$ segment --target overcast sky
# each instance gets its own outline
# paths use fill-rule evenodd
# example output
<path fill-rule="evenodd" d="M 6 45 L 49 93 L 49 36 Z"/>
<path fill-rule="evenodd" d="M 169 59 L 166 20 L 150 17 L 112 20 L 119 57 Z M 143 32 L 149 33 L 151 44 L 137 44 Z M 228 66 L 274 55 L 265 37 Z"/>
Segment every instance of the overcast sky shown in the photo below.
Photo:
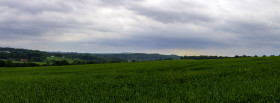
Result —
<path fill-rule="evenodd" d="M 155 53 L 185 55 L 226 55 L 230 56 L 247 54 L 245 55 L 280 55 L 280 0 L 26 0 L 0 0 L 0 46 L 41 50 L 48 51 L 66 51 L 96 53 L 110 53 L 133 52 Z"/>

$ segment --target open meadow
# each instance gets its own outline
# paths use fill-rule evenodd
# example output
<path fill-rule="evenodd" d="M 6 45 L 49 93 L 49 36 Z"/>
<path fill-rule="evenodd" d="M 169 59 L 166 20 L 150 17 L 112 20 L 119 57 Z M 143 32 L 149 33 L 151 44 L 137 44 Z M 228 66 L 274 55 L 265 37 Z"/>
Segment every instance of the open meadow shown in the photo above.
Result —
<path fill-rule="evenodd" d="M 280 57 L 253 57 L 249 58 L 236 58 L 220 59 L 198 60 L 177 60 L 155 61 L 146 62 L 124 63 L 117 63 L 82 65 L 57 66 L 24 67 L 0 68 L 0 103 L 11 102 L 23 103 L 26 102 L 31 102 L 35 103 L 44 102 L 50 103 L 61 102 L 67 103 L 72 102 L 82 103 L 86 102 L 90 103 L 97 102 L 169 102 L 211 102 L 215 103 L 220 102 L 243 102 L 267 102 L 271 103 L 276 102 L 280 102 Z"/>

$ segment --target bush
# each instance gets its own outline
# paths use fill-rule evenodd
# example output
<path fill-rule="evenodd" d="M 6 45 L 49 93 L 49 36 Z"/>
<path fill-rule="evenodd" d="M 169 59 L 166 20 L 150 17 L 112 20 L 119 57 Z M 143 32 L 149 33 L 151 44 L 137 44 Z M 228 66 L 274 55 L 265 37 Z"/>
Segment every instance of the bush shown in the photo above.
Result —
<path fill-rule="evenodd" d="M 70 65 L 70 64 L 67 60 L 64 60 L 60 61 L 53 61 L 53 65 L 59 66 L 62 65 Z"/>
<path fill-rule="evenodd" d="M 5 67 L 6 62 L 4 60 L 0 60 L 0 67 Z"/>
<path fill-rule="evenodd" d="M 14 63 L 10 60 L 4 61 L 6 60 L 0 60 L 0 67 L 27 67 L 40 66 L 39 64 L 34 63 L 30 62 L 26 63 Z"/>
<path fill-rule="evenodd" d="M 5 67 L 13 67 L 14 66 L 12 61 L 11 60 L 7 60 L 5 64 Z"/>

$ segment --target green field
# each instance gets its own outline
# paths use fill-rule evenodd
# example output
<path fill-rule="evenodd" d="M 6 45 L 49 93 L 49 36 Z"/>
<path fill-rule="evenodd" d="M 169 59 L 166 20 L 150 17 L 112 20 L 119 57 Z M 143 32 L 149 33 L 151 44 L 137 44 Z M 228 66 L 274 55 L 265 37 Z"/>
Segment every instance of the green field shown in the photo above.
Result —
<path fill-rule="evenodd" d="M 49 61 L 55 60 L 56 61 L 60 61 L 65 60 L 69 62 L 69 63 L 73 63 L 74 60 L 81 60 L 79 59 L 72 59 L 68 58 L 54 57 L 49 57 L 45 58 L 47 59 L 42 62 L 31 62 L 34 63 L 41 65 L 47 64 L 46 60 L 48 60 Z M 13 61 L 13 63 L 27 63 L 31 61 L 29 61 Z M 5 60 L 4 58 L 3 60 Z"/>
<path fill-rule="evenodd" d="M 272 57 L 256 58 L 252 57 L 250 58 L 216 59 L 210 60 L 180 60 L 158 61 L 147 62 L 125 63 L 105 64 L 83 65 L 61 66 L 24 67 L 14 68 L 0 68 L 0 102 L 15 102 L 19 103 L 30 102 L 36 103 L 41 102 L 50 102 L 48 103 L 62 102 L 66 103 L 71 102 L 82 103 L 86 102 L 90 103 L 97 102 L 153 102 L 202 102 L 206 103 L 210 102 L 215 103 L 219 102 L 223 103 L 228 102 L 239 103 L 250 102 L 254 103 L 259 102 L 266 102 L 271 103 L 276 102 L 280 102 L 280 57 Z"/>
<path fill-rule="evenodd" d="M 66 60 L 70 63 L 72 63 L 74 60 L 74 59 L 67 58 L 55 57 L 47 57 L 48 62 L 49 61 L 54 60 L 59 61 Z M 75 60 L 79 60 L 80 59 L 75 59 Z"/>

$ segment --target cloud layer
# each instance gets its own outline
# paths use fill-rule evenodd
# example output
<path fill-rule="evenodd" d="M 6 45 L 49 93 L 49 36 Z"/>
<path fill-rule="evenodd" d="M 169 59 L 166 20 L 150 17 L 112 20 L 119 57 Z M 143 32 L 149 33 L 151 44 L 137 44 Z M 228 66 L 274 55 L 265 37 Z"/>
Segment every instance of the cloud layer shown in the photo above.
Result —
<path fill-rule="evenodd" d="M 265 54 L 268 55 L 274 54 L 278 56 L 280 48 L 280 13 L 279 8 L 280 1 L 276 0 L 262 1 L 264 0 L 214 0 L 210 1 L 200 0 L 175 0 L 171 1 L 165 0 L 31 0 L 27 1 L 9 0 L 0 0 L 0 46 L 5 46 L 44 50 L 51 51 L 55 50 L 85 52 L 147 52 L 172 53 L 182 55 L 199 55 L 203 54 L 214 55 L 241 55 L 243 54 L 252 55 L 256 54 L 261 55 Z"/>

